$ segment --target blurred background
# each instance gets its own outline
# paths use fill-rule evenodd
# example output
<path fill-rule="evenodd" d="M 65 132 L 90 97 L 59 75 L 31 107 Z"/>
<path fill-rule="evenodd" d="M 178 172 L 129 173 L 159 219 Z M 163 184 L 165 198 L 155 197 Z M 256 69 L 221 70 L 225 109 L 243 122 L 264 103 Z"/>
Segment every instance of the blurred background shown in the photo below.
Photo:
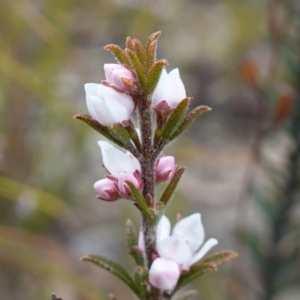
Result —
<path fill-rule="evenodd" d="M 138 229 L 140 220 L 137 210 L 128 202 L 105 203 L 96 199 L 92 184 L 104 176 L 100 152 L 96 142 L 102 137 L 84 124 L 71 118 L 78 113 L 87 113 L 83 85 L 87 82 L 99 82 L 104 78 L 103 63 L 114 63 L 114 58 L 102 48 L 110 42 L 124 47 L 126 36 L 136 37 L 144 42 L 151 33 L 162 30 L 158 48 L 158 59 L 166 58 L 169 63 L 168 71 L 178 66 L 188 95 L 194 97 L 192 106 L 209 105 L 213 110 L 199 118 L 185 134 L 165 150 L 165 154 L 176 156 L 178 165 L 188 167 L 167 215 L 175 222 L 177 212 L 185 216 L 196 211 L 201 212 L 207 238 L 214 237 L 220 240 L 216 250 L 232 249 L 240 253 L 239 258 L 219 270 L 198 279 L 190 286 L 200 291 L 194 299 L 217 300 L 282 300 L 298 300 L 300 290 L 299 163 L 300 143 L 300 5 L 298 0 L 185 0 L 154 0 L 150 1 L 134 0 L 89 1 L 79 0 L 1 0 L 0 5 L 0 274 L 0 300 L 50 299 L 52 291 L 62 296 L 64 300 L 94 300 L 107 299 L 107 293 L 113 293 L 120 299 L 133 299 L 129 290 L 111 275 L 91 265 L 78 260 L 83 254 L 102 254 L 123 263 L 130 271 L 135 267 L 125 254 L 124 227 L 127 218 L 131 218 Z"/>

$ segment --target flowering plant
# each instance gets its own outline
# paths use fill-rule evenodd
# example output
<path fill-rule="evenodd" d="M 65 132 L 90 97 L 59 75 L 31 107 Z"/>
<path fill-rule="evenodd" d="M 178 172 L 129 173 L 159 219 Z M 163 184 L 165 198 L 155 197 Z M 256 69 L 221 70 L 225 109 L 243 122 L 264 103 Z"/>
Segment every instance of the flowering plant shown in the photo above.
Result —
<path fill-rule="evenodd" d="M 192 280 L 210 270 L 216 270 L 218 266 L 237 256 L 235 252 L 228 250 L 205 256 L 208 251 L 219 242 L 213 238 L 205 242 L 204 230 L 199 212 L 178 221 L 171 232 L 170 221 L 163 215 L 186 168 L 176 166 L 174 157 L 161 155 L 163 148 L 184 132 L 199 115 L 210 110 L 208 106 L 199 106 L 188 113 L 188 108 L 192 98 L 187 97 L 184 85 L 180 77 L 179 70 L 175 69 L 168 73 L 165 69 L 167 60 L 156 60 L 156 49 L 160 31 L 149 36 L 145 47 L 138 39 L 127 37 L 125 50 L 116 45 L 109 45 L 104 48 L 112 52 L 120 64 L 105 64 L 104 68 L 106 79 L 101 84 L 89 83 L 85 85 L 87 107 L 90 115 L 79 114 L 74 117 L 81 120 L 101 134 L 111 142 L 99 140 L 104 166 L 109 175 L 93 184 L 99 199 L 106 201 L 115 201 L 122 198 L 132 201 L 141 213 L 142 223 L 139 235 L 129 219 L 126 225 L 126 235 L 128 251 L 137 264 L 132 277 L 120 264 L 100 255 L 85 255 L 81 259 L 93 263 L 111 272 L 126 284 L 139 299 L 148 300 L 171 299 L 178 289 L 184 286 Z M 159 200 L 156 195 L 155 190 L 156 185 L 167 180 L 168 184 Z M 188 299 L 188 292 L 178 299 Z"/>

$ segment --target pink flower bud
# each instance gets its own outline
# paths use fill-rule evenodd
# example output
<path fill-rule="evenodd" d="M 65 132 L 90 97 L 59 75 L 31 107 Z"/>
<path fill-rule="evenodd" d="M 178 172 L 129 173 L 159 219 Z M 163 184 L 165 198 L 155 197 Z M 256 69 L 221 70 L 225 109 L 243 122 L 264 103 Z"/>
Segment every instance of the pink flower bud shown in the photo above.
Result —
<path fill-rule="evenodd" d="M 129 70 L 121 65 L 117 64 L 104 64 L 105 77 L 106 77 L 107 82 L 119 89 L 122 90 L 126 90 L 126 85 L 125 87 L 122 78 L 123 78 L 130 82 L 134 82 L 135 81 L 135 77 L 133 73 Z"/>
<path fill-rule="evenodd" d="M 156 166 L 155 170 L 156 174 L 156 181 L 158 182 L 162 182 L 170 180 L 173 177 L 177 167 L 175 164 L 175 160 L 173 156 L 167 156 L 159 158 L 156 162 Z"/>
<path fill-rule="evenodd" d="M 105 201 L 114 201 L 120 198 L 120 195 L 116 186 L 115 182 L 110 179 L 106 178 L 95 182 L 94 187 L 98 194 L 98 198 Z"/>
<path fill-rule="evenodd" d="M 116 177 L 118 181 L 118 189 L 121 195 L 125 197 L 127 197 L 131 195 L 131 191 L 126 182 L 124 181 L 129 181 L 139 190 L 143 189 L 142 188 L 142 182 L 140 176 L 136 176 L 136 174 L 128 173 L 120 173 L 120 174 L 116 176 Z"/>
<path fill-rule="evenodd" d="M 115 91 L 114 89 L 100 84 L 89 83 L 85 85 L 87 108 L 92 118 L 96 120 L 103 125 L 107 126 L 111 125 L 115 123 L 121 123 L 130 119 L 135 107 L 134 101 L 129 95 Z"/>
<path fill-rule="evenodd" d="M 156 258 L 153 262 L 150 268 L 149 273 L 149 282 L 155 287 L 159 289 L 169 291 L 173 290 L 177 283 L 180 275 L 180 271 L 179 267 L 177 263 L 171 260 L 163 258 Z"/>
<path fill-rule="evenodd" d="M 153 93 L 152 98 L 152 106 L 158 109 L 162 108 L 160 104 L 163 102 L 163 108 L 165 112 L 167 106 L 171 110 L 177 107 L 177 106 L 182 100 L 186 98 L 186 93 L 185 88 L 179 74 L 179 70 L 177 69 L 172 70 L 168 75 L 167 70 L 163 69 L 158 83 Z"/>

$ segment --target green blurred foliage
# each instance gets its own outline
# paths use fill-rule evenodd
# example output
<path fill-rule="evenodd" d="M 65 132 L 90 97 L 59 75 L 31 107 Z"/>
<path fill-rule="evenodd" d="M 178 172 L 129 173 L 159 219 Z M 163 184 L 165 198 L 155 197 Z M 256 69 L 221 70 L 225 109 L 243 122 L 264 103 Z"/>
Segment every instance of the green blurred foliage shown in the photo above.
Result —
<path fill-rule="evenodd" d="M 289 40 L 274 41 L 270 24 L 272 5 L 279 10 L 278 14 L 284 18 L 296 6 L 293 1 L 227 0 L 223 1 L 187 0 L 142 1 L 136 0 L 91 1 L 25 0 L 2 0 L 0 4 L 0 242 L 0 299 L 50 299 L 51 292 L 58 292 L 65 300 L 94 299 L 106 299 L 105 293 L 113 292 L 130 300 L 130 291 L 110 276 L 78 261 L 78 257 L 86 253 L 103 254 L 124 262 L 128 267 L 132 267 L 124 255 L 125 247 L 122 241 L 124 223 L 129 216 L 139 226 L 139 215 L 128 203 L 102 203 L 96 200 L 91 184 L 104 175 L 96 142 L 100 137 L 72 117 L 77 113 L 86 113 L 83 84 L 87 82 L 99 82 L 104 78 L 103 64 L 114 60 L 102 47 L 110 43 L 124 45 L 126 36 L 134 36 L 144 41 L 153 31 L 162 30 L 162 36 L 159 41 L 158 58 L 168 58 L 170 68 L 179 67 L 188 95 L 194 97 L 194 105 L 206 104 L 214 108 L 210 114 L 199 119 L 187 133 L 165 151 L 176 156 L 178 164 L 189 166 L 168 213 L 174 222 L 177 212 L 186 215 L 195 211 L 202 212 L 207 235 L 219 238 L 221 249 L 232 247 L 237 194 L 243 182 L 242 176 L 251 142 L 256 131 L 255 122 L 257 118 L 257 94 L 240 73 L 245 61 L 253 59 L 258 69 L 257 81 L 260 88 L 265 90 L 264 103 L 259 106 L 262 111 L 273 112 L 283 84 L 293 83 L 296 75 L 289 70 L 299 67 L 299 57 L 296 51 L 282 51 L 283 45 L 296 43 L 297 32 L 292 32 Z M 258 299 L 256 292 L 263 290 L 252 259 L 242 256 L 240 260 L 251 266 L 247 271 L 237 268 L 237 272 L 223 271 L 196 281 L 194 285 L 201 293 L 194 299 L 242 299 L 238 296 L 248 294 L 249 299 Z M 283 133 L 290 115 L 286 115 L 272 132 L 276 138 Z M 284 29 L 289 20 L 284 20 L 276 24 Z M 299 15 L 289 18 L 299 21 Z M 263 210 L 270 211 L 263 202 Z M 276 57 L 271 64 L 270 57 Z"/>

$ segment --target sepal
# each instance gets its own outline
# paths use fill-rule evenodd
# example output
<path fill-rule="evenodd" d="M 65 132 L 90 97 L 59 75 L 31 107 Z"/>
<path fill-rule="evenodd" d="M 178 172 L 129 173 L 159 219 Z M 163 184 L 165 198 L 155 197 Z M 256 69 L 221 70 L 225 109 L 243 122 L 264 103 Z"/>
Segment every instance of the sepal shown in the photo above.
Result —
<path fill-rule="evenodd" d="M 125 231 L 126 237 L 126 242 L 128 253 L 134 260 L 138 266 L 142 266 L 144 265 L 144 261 L 142 253 L 141 253 L 137 250 L 138 240 L 138 236 L 136 231 L 130 219 L 128 219 L 126 223 L 126 227 Z"/>
<path fill-rule="evenodd" d="M 131 66 L 130 60 L 127 57 L 125 53 L 118 45 L 110 44 L 106 46 L 105 45 L 104 49 L 111 52 L 115 57 L 120 64 L 124 65 Z"/>
<path fill-rule="evenodd" d="M 198 106 L 193 110 L 185 117 L 183 121 L 177 128 L 177 129 L 172 135 L 169 139 L 169 141 L 171 141 L 175 139 L 180 135 L 194 122 L 197 117 L 206 112 L 211 111 L 211 108 L 207 106 Z"/>
<path fill-rule="evenodd" d="M 86 255 L 80 258 L 81 261 L 87 261 L 92 263 L 103 269 L 108 271 L 117 277 L 122 281 L 136 294 L 138 294 L 138 289 L 133 280 L 126 270 L 119 264 L 110 259 L 107 258 L 103 256 L 97 255 Z"/>
<path fill-rule="evenodd" d="M 188 272 L 181 275 L 178 281 L 175 291 L 179 289 L 187 284 L 194 279 L 204 274 L 209 271 L 217 270 L 218 267 L 224 264 L 237 257 L 239 256 L 236 252 L 229 250 L 225 250 L 223 251 L 214 253 L 205 257 L 202 261 L 201 263 L 193 264 L 195 265 L 191 266 Z"/>

